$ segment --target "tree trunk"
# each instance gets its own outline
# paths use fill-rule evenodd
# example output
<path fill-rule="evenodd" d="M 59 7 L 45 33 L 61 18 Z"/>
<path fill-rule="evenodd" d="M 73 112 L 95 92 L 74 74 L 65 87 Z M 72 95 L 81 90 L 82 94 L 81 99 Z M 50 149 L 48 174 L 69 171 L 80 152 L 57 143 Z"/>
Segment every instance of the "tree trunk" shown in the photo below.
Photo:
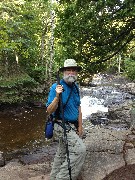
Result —
<path fill-rule="evenodd" d="M 50 56 L 49 71 L 48 73 L 49 77 L 50 83 L 52 83 L 52 70 L 54 59 L 53 61 L 54 55 L 54 11 L 52 7 L 53 3 L 53 0 L 50 0 L 51 7 L 50 14 L 51 25 L 51 29 L 50 44 Z"/>

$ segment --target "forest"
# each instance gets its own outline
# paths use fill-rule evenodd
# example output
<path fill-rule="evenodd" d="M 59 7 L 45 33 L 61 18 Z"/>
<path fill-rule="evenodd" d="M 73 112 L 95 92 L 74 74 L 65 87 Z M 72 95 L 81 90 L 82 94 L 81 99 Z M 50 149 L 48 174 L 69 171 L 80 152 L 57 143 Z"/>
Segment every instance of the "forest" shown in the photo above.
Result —
<path fill-rule="evenodd" d="M 0 104 L 5 103 L 18 103 L 43 100 L 47 93 L 51 83 L 56 80 L 56 73 L 63 64 L 64 60 L 68 58 L 74 58 L 81 67 L 82 65 L 82 71 L 79 75 L 79 83 L 83 84 L 89 77 L 89 81 L 94 74 L 99 73 L 119 74 L 128 78 L 132 81 L 135 81 L 135 42 L 134 38 L 135 34 L 135 0 L 79 0 L 2 0 L 0 3 L 0 87 L 1 91 Z"/>

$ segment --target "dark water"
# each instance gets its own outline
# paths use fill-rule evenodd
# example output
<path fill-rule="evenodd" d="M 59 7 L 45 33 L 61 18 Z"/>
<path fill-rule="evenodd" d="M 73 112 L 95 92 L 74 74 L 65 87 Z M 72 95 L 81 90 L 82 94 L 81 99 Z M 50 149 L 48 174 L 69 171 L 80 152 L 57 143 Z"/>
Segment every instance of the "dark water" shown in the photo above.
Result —
<path fill-rule="evenodd" d="M 40 146 L 45 143 L 44 132 L 44 128 L 45 118 L 46 116 L 45 109 L 41 108 L 27 108 L 29 109 L 22 108 L 19 112 L 11 113 L 6 112 L 8 113 L 0 113 L 0 151 L 4 152 L 8 152 L 15 151 L 25 148 L 31 149 L 36 147 Z"/>

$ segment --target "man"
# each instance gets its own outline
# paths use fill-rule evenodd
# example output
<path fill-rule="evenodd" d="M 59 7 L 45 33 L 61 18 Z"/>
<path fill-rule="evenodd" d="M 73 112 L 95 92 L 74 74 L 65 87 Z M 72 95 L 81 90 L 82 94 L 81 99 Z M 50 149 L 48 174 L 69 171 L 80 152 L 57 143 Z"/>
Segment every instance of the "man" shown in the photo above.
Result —
<path fill-rule="evenodd" d="M 84 162 L 86 153 L 86 149 L 84 144 L 81 138 L 83 132 L 82 127 L 82 115 L 81 111 L 80 100 L 79 89 L 75 81 L 77 80 L 77 74 L 81 69 L 81 67 L 77 65 L 76 61 L 73 59 L 67 59 L 64 63 L 64 67 L 60 68 L 60 71 L 63 72 L 63 78 L 60 82 L 60 86 L 56 83 L 54 83 L 50 89 L 50 92 L 48 97 L 47 108 L 47 113 L 56 116 L 55 112 L 58 107 L 61 108 L 59 106 L 60 95 L 62 92 L 62 101 L 64 110 L 64 119 L 66 128 L 66 132 L 68 143 L 69 158 L 70 160 L 71 174 L 72 180 L 77 180 L 77 178 Z M 63 136 L 64 136 L 64 132 L 63 127 L 61 122 L 62 116 L 62 112 L 60 108 L 58 118 L 56 122 L 54 125 L 54 131 L 56 135 L 59 139 L 59 143 L 56 155 L 55 156 L 54 160 L 50 177 L 50 180 L 67 180 L 71 179 L 69 174 L 67 158 L 65 142 Z"/>

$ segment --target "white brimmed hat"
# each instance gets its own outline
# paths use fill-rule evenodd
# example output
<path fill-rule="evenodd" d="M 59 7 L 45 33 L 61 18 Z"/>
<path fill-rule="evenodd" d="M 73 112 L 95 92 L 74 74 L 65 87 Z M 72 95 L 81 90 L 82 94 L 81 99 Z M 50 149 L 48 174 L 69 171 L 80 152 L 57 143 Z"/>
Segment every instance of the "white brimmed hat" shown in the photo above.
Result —
<path fill-rule="evenodd" d="M 80 71 L 82 69 L 80 65 L 79 67 L 74 59 L 67 59 L 66 61 L 65 59 L 64 66 L 65 67 L 62 67 L 58 70 L 63 71 L 68 68 L 74 68 L 78 70 L 76 71 Z"/>

